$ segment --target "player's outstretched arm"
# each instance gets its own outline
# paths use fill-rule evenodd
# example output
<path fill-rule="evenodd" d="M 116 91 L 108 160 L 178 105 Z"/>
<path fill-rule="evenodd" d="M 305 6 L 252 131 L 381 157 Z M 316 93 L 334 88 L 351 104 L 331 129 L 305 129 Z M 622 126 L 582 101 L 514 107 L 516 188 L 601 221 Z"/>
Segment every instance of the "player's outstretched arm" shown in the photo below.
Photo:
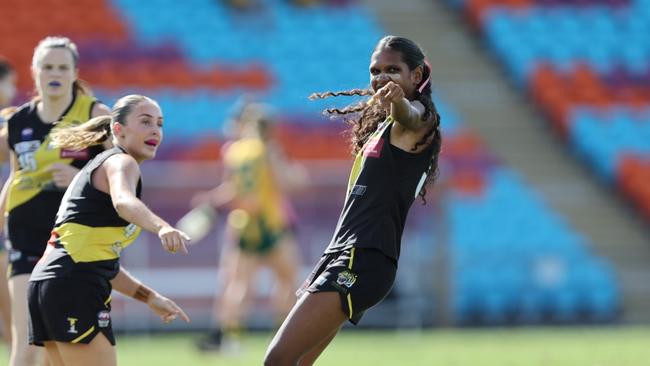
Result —
<path fill-rule="evenodd" d="M 144 285 L 122 267 L 115 278 L 111 282 L 113 289 L 125 295 L 146 303 L 154 313 L 160 317 L 163 322 L 168 323 L 180 316 L 185 322 L 190 322 L 190 319 L 184 311 L 175 303 L 171 300 L 163 296 L 152 289 Z"/>
<path fill-rule="evenodd" d="M 158 234 L 164 249 L 173 253 L 179 250 L 187 254 L 186 242 L 191 238 L 185 233 L 176 229 L 151 211 L 136 195 L 137 184 L 140 176 L 140 171 L 139 166 L 135 159 L 129 155 L 125 154 L 117 154 L 109 158 L 104 162 L 103 166 L 106 171 L 109 191 L 112 199 L 113 205 L 120 217 L 129 222 L 136 224 L 146 230 Z"/>

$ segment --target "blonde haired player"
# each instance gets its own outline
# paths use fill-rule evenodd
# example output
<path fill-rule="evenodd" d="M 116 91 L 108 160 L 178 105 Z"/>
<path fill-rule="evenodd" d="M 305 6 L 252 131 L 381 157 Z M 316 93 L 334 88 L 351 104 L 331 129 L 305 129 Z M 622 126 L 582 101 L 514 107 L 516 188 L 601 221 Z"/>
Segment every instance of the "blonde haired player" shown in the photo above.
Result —
<path fill-rule="evenodd" d="M 117 101 L 110 116 L 99 117 L 79 126 L 56 131 L 52 138 L 53 145 L 77 150 L 112 140 L 114 147 L 98 155 L 83 168 L 69 186 L 61 203 L 46 251 L 31 275 L 28 296 L 30 323 L 30 343 L 46 347 L 50 360 L 55 366 L 74 365 L 112 366 L 117 364 L 110 315 L 111 289 L 146 303 L 163 321 L 168 322 L 179 316 L 189 323 L 189 318 L 175 303 L 142 284 L 119 266 L 120 253 L 136 239 L 142 228 L 157 234 L 164 249 L 172 253 L 180 251 L 187 253 L 186 243 L 189 237 L 166 222 L 155 214 L 139 199 L 142 185 L 139 164 L 154 157 L 163 137 L 163 118 L 159 105 L 151 99 L 140 95 L 129 95 Z"/>
<path fill-rule="evenodd" d="M 75 151 L 50 147 L 49 133 L 54 129 L 81 123 L 93 117 L 110 113 L 108 108 L 90 95 L 90 91 L 78 78 L 78 63 L 79 55 L 75 44 L 65 37 L 48 37 L 39 42 L 34 51 L 31 69 L 37 93 L 36 97 L 20 107 L 7 121 L 7 140 L 10 151 L 11 173 L 3 189 L 0 203 L 3 208 L 6 228 L 5 236 L 9 257 L 9 286 L 12 314 L 12 344 L 10 366 L 32 366 L 38 364 L 42 356 L 35 347 L 28 346 L 27 337 L 26 289 L 30 273 L 43 252 L 63 193 L 74 176 L 87 161 L 103 150 L 101 146 Z"/>

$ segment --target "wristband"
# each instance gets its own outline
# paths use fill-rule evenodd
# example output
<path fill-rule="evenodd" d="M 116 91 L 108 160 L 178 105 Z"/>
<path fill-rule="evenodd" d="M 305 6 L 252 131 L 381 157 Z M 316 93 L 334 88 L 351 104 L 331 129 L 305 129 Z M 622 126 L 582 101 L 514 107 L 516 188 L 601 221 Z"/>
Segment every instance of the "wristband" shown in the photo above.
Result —
<path fill-rule="evenodd" d="M 139 285 L 133 297 L 135 299 L 145 303 L 147 303 L 148 299 L 152 292 L 153 291 L 143 285 Z"/>

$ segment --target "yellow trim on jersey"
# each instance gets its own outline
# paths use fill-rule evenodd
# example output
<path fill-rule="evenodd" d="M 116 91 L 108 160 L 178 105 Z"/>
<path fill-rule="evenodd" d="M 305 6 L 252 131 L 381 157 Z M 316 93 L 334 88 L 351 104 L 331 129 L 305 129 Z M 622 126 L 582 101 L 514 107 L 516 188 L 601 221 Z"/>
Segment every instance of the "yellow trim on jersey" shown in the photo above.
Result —
<path fill-rule="evenodd" d="M 391 125 L 393 121 L 392 117 L 389 116 L 385 121 L 386 125 L 379 129 L 374 132 L 368 139 L 361 150 L 356 155 L 351 171 L 349 179 L 348 184 L 346 195 L 346 200 L 348 196 L 349 198 L 350 193 L 356 182 L 362 170 L 366 160 L 366 156 L 365 151 L 369 143 L 376 139 L 381 138 L 386 128 Z"/>
<path fill-rule="evenodd" d="M 71 343 L 77 343 L 79 342 L 88 336 L 95 330 L 95 326 L 93 326 L 84 333 L 70 342 Z"/>
<path fill-rule="evenodd" d="M 353 309 L 351 295 L 349 292 L 347 295 L 347 299 L 349 311 L 349 318 L 351 319 L 353 315 Z M 351 250 L 350 260 L 348 266 L 348 267 L 351 271 L 353 265 L 355 253 L 356 248 L 353 247 Z"/>
<path fill-rule="evenodd" d="M 109 294 L 109 296 L 105 302 L 104 303 L 105 306 L 109 306 L 108 305 L 112 300 L 112 298 Z"/>
<path fill-rule="evenodd" d="M 43 187 L 52 184 L 52 174 L 48 169 L 52 164 L 57 163 L 69 164 L 74 160 L 71 158 L 61 158 L 61 149 L 50 147 L 49 133 L 42 142 L 37 140 L 31 141 L 23 141 L 16 144 L 15 149 L 18 144 L 23 144 L 24 148 L 32 152 L 21 156 L 17 150 L 17 156 L 22 162 L 15 173 L 8 192 L 6 206 L 6 212 L 10 211 L 14 208 L 30 200 L 40 193 Z M 73 104 L 70 109 L 52 129 L 62 128 L 80 124 L 89 120 L 91 115 L 91 106 L 96 100 L 95 98 L 78 93 Z"/>
<path fill-rule="evenodd" d="M 126 227 L 92 227 L 70 222 L 68 222 L 53 229 L 58 235 L 58 240 L 75 262 L 89 262 L 118 259 L 122 250 L 132 243 L 138 236 L 141 232 L 141 228 L 130 225 Z"/>
<path fill-rule="evenodd" d="M 346 196 L 349 196 L 352 188 L 355 184 L 360 174 L 365 162 L 365 156 L 362 150 L 358 152 L 353 163 L 348 183 L 347 189 Z"/>

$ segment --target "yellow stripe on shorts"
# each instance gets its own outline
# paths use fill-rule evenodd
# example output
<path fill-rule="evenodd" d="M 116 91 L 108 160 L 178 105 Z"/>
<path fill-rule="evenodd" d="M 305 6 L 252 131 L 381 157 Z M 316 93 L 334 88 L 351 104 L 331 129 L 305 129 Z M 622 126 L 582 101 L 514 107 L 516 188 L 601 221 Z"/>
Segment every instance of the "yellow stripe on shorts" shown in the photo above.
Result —
<path fill-rule="evenodd" d="M 351 296 L 348 292 L 347 299 L 349 310 L 349 318 L 352 319 L 353 313 L 352 301 Z"/>
<path fill-rule="evenodd" d="M 349 292 L 347 295 L 347 299 L 349 310 L 349 318 L 351 319 L 353 315 L 353 311 L 351 295 Z M 352 248 L 351 251 L 350 259 L 348 267 L 350 269 L 352 269 L 353 264 L 354 260 L 355 250 L 357 248 Z"/>
<path fill-rule="evenodd" d="M 73 343 L 77 343 L 84 339 L 85 338 L 93 332 L 95 328 L 95 326 L 92 326 L 91 328 L 84 333 L 70 342 Z"/>

